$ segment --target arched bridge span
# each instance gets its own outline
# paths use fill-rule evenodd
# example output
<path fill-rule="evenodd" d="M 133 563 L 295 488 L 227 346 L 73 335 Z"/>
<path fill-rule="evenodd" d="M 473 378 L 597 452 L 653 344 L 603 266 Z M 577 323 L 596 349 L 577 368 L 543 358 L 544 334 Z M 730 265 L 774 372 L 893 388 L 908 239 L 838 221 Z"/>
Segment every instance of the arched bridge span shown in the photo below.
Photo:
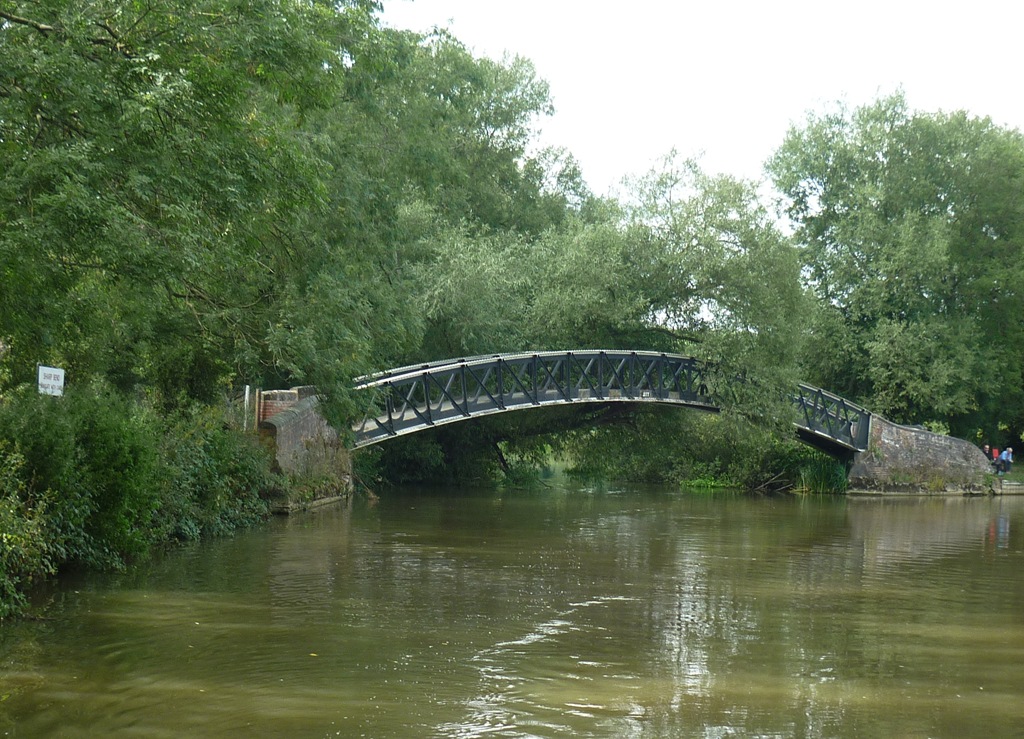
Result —
<path fill-rule="evenodd" d="M 356 389 L 374 393 L 377 412 L 354 427 L 355 447 L 371 445 L 394 437 L 489 414 L 542 406 L 588 402 L 662 403 L 715 412 L 720 409 L 708 386 L 708 366 L 700 360 L 680 355 L 639 351 L 588 350 L 580 351 L 501 354 L 446 360 L 394 369 L 362 379 Z M 821 389 L 801 384 L 791 398 L 797 409 L 796 429 L 800 439 L 837 457 L 848 457 L 867 448 L 871 413 Z"/>

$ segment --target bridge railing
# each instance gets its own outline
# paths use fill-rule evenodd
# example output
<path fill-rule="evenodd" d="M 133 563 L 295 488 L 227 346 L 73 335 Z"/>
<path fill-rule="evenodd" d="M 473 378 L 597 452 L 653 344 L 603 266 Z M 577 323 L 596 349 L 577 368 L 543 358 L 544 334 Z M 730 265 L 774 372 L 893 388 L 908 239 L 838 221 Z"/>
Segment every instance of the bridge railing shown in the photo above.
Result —
<path fill-rule="evenodd" d="M 719 408 L 709 388 L 709 365 L 695 358 L 655 352 L 599 350 L 475 356 L 408 366 L 362 378 L 356 389 L 373 393 L 372 411 L 354 430 L 356 447 L 369 445 L 385 439 L 476 416 L 528 407 L 562 403 L 622 401 L 672 403 L 715 411 Z M 822 389 L 802 384 L 791 398 L 797 412 L 795 424 L 803 440 L 838 456 L 867 449 L 870 430 L 870 412 Z"/>
<path fill-rule="evenodd" d="M 800 384 L 799 389 L 792 399 L 798 411 L 797 427 L 820 436 L 824 436 L 841 446 L 853 451 L 863 451 L 868 448 L 871 412 L 843 398 L 816 387 Z"/>
<path fill-rule="evenodd" d="M 706 384 L 705 365 L 695 358 L 659 353 L 592 350 L 581 351 L 482 356 L 411 366 L 365 378 L 356 388 L 374 392 L 374 412 L 355 428 L 355 446 L 364 446 L 384 439 L 473 416 L 545 404 L 620 400 L 676 403 L 717 411 Z"/>

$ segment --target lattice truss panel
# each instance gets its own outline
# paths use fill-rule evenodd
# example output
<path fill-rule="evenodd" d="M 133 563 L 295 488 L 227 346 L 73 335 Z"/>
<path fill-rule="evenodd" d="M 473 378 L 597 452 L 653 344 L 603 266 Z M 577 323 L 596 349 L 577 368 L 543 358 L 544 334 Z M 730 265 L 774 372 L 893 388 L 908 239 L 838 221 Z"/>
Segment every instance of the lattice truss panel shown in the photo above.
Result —
<path fill-rule="evenodd" d="M 372 414 L 354 427 L 355 447 L 365 446 L 393 437 L 476 416 L 535 406 L 582 402 L 660 402 L 718 411 L 706 364 L 694 358 L 660 352 L 582 351 L 480 356 L 405 367 L 364 378 L 356 388 L 373 393 Z M 842 398 L 815 387 L 801 384 L 792 401 L 797 411 L 796 427 L 812 436 L 807 441 L 828 450 L 865 451 L 870 431 L 870 412 Z"/>
<path fill-rule="evenodd" d="M 425 428 L 485 414 L 547 404 L 614 401 L 675 403 L 717 411 L 707 387 L 703 363 L 691 357 L 649 352 L 621 352 L 597 350 L 477 357 L 403 368 L 368 378 L 356 388 L 374 392 L 373 407 L 376 412 L 354 428 L 357 447 Z"/>
<path fill-rule="evenodd" d="M 849 449 L 862 451 L 867 449 L 870 429 L 870 412 L 842 398 L 815 387 L 801 384 L 798 392 L 793 399 L 799 414 L 798 427 L 818 435 L 825 436 Z"/>

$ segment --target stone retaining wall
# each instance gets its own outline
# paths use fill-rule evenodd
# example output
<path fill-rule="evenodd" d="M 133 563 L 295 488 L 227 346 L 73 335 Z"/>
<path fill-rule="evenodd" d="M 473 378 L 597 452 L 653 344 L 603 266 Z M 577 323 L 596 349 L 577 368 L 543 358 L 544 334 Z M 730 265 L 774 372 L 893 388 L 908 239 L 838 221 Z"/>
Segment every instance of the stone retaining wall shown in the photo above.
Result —
<path fill-rule="evenodd" d="M 986 492 L 991 486 L 991 466 L 980 449 L 967 441 L 933 433 L 919 427 L 911 427 L 895 424 L 877 415 L 872 415 L 869 449 L 856 455 L 849 475 L 850 491 L 924 493 Z"/>

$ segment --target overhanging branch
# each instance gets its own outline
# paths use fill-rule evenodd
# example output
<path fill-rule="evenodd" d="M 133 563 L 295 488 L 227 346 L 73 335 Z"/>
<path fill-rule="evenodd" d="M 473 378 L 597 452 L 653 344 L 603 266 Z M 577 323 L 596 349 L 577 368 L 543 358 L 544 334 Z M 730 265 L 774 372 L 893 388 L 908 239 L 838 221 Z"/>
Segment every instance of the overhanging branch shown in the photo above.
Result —
<path fill-rule="evenodd" d="M 0 18 L 6 20 L 11 23 L 32 28 L 44 35 L 49 35 L 58 31 L 55 27 L 26 18 L 14 15 L 10 13 L 0 10 Z"/>
<path fill-rule="evenodd" d="M 0 10 L 0 18 L 12 24 L 18 25 L 33 29 L 46 37 L 55 36 L 67 39 L 70 35 L 64 29 Z M 93 25 L 109 34 L 109 38 L 105 37 L 92 37 L 88 39 L 89 43 L 95 46 L 103 46 L 114 50 L 126 58 L 130 59 L 135 58 L 134 52 L 122 43 L 117 33 L 107 24 L 103 22 L 97 22 Z"/>

